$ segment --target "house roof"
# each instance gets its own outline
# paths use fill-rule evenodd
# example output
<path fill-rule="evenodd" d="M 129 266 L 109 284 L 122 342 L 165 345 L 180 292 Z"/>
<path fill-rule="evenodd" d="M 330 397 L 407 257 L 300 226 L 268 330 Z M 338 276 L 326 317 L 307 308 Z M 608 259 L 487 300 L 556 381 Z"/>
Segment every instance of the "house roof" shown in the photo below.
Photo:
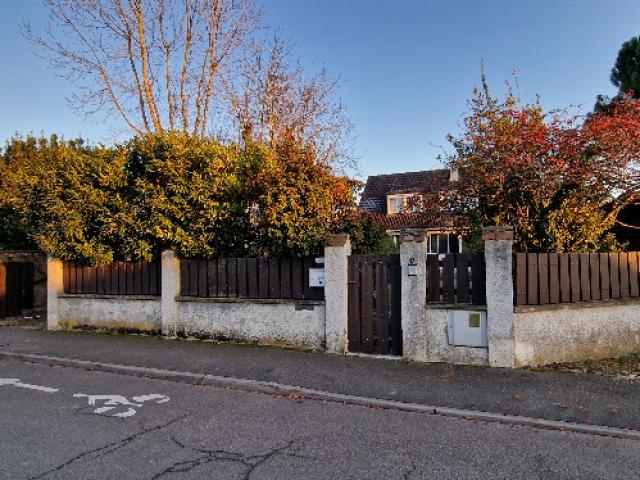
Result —
<path fill-rule="evenodd" d="M 360 202 L 360 208 L 369 213 L 382 225 L 388 230 L 396 230 L 422 228 L 428 229 L 443 228 L 453 228 L 458 225 L 465 224 L 463 220 L 449 211 L 446 205 L 447 194 L 451 191 L 450 174 L 449 169 L 438 169 L 425 171 L 400 173 L 372 176 L 368 177 Z M 423 210 L 418 213 L 404 213 L 387 215 L 387 195 L 413 193 L 422 195 L 423 201 Z"/>
<path fill-rule="evenodd" d="M 464 228 L 467 224 L 466 219 L 458 215 L 454 215 L 447 212 L 441 213 L 407 213 L 388 215 L 381 213 L 369 213 L 381 226 L 387 230 L 426 229 L 456 229 Z"/>
<path fill-rule="evenodd" d="M 449 190 L 449 177 L 450 173 L 448 169 L 438 169 L 415 172 L 409 172 L 370 176 L 368 178 L 362 195 L 361 204 L 361 208 L 371 211 L 381 211 L 378 207 L 386 205 L 386 196 L 390 194 L 409 193 L 418 193 L 422 194 L 445 191 Z M 366 208 L 370 205 L 372 208 Z"/>

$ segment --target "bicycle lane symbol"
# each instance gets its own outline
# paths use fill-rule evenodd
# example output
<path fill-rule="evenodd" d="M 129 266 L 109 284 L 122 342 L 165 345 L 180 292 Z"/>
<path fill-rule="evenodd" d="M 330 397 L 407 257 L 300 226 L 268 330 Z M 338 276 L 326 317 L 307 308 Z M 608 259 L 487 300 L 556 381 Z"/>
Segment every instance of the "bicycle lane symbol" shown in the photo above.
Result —
<path fill-rule="evenodd" d="M 74 398 L 86 398 L 89 407 L 97 407 L 92 410 L 94 414 L 123 418 L 127 418 L 135 415 L 140 408 L 149 403 L 156 404 L 162 404 L 171 401 L 168 396 L 160 394 L 150 394 L 135 396 L 130 399 L 121 395 L 94 395 L 79 393 L 73 395 Z M 60 392 L 60 389 L 49 387 L 26 383 L 16 378 L 0 378 L 0 387 L 4 386 L 8 386 L 51 394 Z"/>
<path fill-rule="evenodd" d="M 88 402 L 89 407 L 99 406 L 92 411 L 97 414 L 123 418 L 134 416 L 137 412 L 145 403 L 152 402 L 156 404 L 168 403 L 170 399 L 168 396 L 159 394 L 151 394 L 131 397 L 131 400 L 121 395 L 91 395 L 79 393 L 72 396 L 75 398 L 86 398 Z"/>

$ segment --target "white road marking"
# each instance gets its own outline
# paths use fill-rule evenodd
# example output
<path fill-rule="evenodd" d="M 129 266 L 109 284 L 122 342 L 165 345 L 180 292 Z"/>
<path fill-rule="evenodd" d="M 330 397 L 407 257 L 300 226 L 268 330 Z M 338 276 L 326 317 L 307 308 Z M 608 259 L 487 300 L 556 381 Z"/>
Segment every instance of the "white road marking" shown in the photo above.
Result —
<path fill-rule="evenodd" d="M 151 394 L 136 396 L 130 400 L 122 395 L 90 395 L 78 393 L 73 395 L 74 398 L 87 398 L 89 407 L 95 407 L 97 403 L 101 405 L 92 411 L 97 414 L 106 414 L 110 412 L 109 416 L 124 418 L 134 416 L 139 408 L 143 407 L 145 403 L 151 402 L 160 404 L 169 402 L 170 398 L 168 396 L 159 394 Z M 54 393 L 59 392 L 59 389 L 48 387 L 24 383 L 15 378 L 0 378 L 0 386 L 10 386 L 39 391 L 47 393 Z"/>
<path fill-rule="evenodd" d="M 144 402 L 156 399 L 158 399 L 157 403 L 159 404 L 168 402 L 170 400 L 168 396 L 157 394 L 148 394 L 150 395 L 137 396 L 131 398 L 136 402 L 140 402 L 144 403 Z"/>
<path fill-rule="evenodd" d="M 140 408 L 147 402 L 155 400 L 155 403 L 165 403 L 170 400 L 168 396 L 157 394 L 151 394 L 132 397 L 133 402 L 121 395 L 89 395 L 80 393 L 72 395 L 75 398 L 86 398 L 90 407 L 96 406 L 97 402 L 103 405 L 92 411 L 97 414 L 105 414 L 116 409 L 122 410 L 126 406 L 126 410 L 110 414 L 109 416 L 124 418 L 131 417 L 137 413 L 136 409 Z"/>
<path fill-rule="evenodd" d="M 118 395 L 96 395 L 78 394 L 74 394 L 73 397 L 76 398 L 87 398 L 89 406 L 95 406 L 97 401 L 104 401 L 106 405 L 135 405 L 126 398 L 126 397 Z M 140 404 L 135 406 L 141 406 Z"/>
<path fill-rule="evenodd" d="M 29 384 L 24 383 L 17 379 L 12 379 L 0 378 L 0 386 L 4 386 L 8 385 L 27 389 L 41 391 L 47 393 L 55 393 L 59 391 L 59 389 Z"/>

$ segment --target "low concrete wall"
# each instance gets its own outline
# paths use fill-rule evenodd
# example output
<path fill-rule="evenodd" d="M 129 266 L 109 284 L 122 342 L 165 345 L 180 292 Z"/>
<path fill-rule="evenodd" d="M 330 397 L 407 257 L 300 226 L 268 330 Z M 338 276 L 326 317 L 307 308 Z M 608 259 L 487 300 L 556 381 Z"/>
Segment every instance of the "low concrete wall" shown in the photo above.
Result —
<path fill-rule="evenodd" d="M 161 333 L 168 336 L 187 335 L 313 349 L 326 348 L 326 309 L 324 301 L 301 300 L 180 297 L 180 274 L 179 261 L 171 251 L 165 251 L 162 255 L 162 288 L 159 296 L 65 294 L 63 287 L 63 262 L 52 258 L 47 260 L 48 294 L 47 308 L 49 312 L 47 326 L 51 330 L 83 327 L 104 328 L 117 328 Z"/>
<path fill-rule="evenodd" d="M 161 313 L 160 308 L 160 297 L 136 296 L 65 295 L 59 295 L 58 300 L 58 327 L 63 328 L 92 327 L 101 328 L 122 328 L 141 331 L 156 332 L 160 330 Z"/>
<path fill-rule="evenodd" d="M 515 360 L 516 366 L 534 366 L 557 362 L 579 361 L 589 358 L 602 358 L 613 357 L 625 353 L 640 352 L 640 301 L 627 301 L 596 302 L 581 304 L 570 304 L 561 306 L 529 307 L 518 307 L 514 316 Z"/>
<path fill-rule="evenodd" d="M 177 333 L 216 338 L 254 342 L 273 345 L 292 346 L 315 349 L 323 348 L 325 341 L 325 302 L 274 300 L 216 299 L 182 297 L 178 299 L 178 318 Z"/>
<path fill-rule="evenodd" d="M 426 245 L 418 238 L 400 245 L 401 307 L 404 359 L 413 361 L 505 367 L 536 365 L 565 361 L 577 361 L 592 357 L 610 357 L 629 352 L 640 352 L 640 301 L 612 301 L 513 309 L 511 230 L 507 228 L 493 228 L 484 230 L 487 297 L 487 306 L 427 304 Z M 160 297 L 65 295 L 63 287 L 63 263 L 53 258 L 47 260 L 48 294 L 47 292 L 48 329 L 89 326 L 155 331 L 171 336 L 183 334 L 204 337 L 315 349 L 326 348 L 329 352 L 340 353 L 347 351 L 348 305 L 348 258 L 350 246 L 347 235 L 338 235 L 329 239 L 325 251 L 326 301 L 246 299 L 224 299 L 180 297 L 180 264 L 173 251 L 162 252 L 162 289 Z M 448 342 L 448 316 L 451 310 L 487 310 L 487 347 L 452 346 Z M 470 338 L 472 344 L 485 344 L 484 339 Z"/>
<path fill-rule="evenodd" d="M 46 312 L 47 306 L 47 258 L 44 252 L 27 250 L 26 251 L 8 250 L 0 250 L 0 263 L 11 262 L 32 262 L 34 265 L 34 312 L 38 314 L 42 314 Z"/>
<path fill-rule="evenodd" d="M 453 346 L 448 343 L 448 315 L 450 310 L 460 310 L 464 308 L 457 307 L 452 309 L 442 308 L 427 308 L 426 313 L 426 362 L 442 362 L 454 364 L 469 365 L 476 365 L 485 366 L 489 364 L 489 351 L 487 347 L 479 347 Z M 471 310 L 484 310 L 481 308 L 474 308 Z"/>

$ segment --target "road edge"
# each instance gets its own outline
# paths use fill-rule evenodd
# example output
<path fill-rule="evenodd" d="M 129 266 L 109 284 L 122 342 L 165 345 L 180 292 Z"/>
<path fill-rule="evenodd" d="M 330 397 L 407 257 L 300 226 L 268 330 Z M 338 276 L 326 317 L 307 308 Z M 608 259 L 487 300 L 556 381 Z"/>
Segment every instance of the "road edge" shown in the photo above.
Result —
<path fill-rule="evenodd" d="M 615 438 L 640 441 L 640 431 L 630 429 L 578 423 L 524 416 L 508 415 L 483 411 L 404 402 L 337 393 L 309 388 L 272 382 L 171 370 L 99 362 L 35 354 L 0 351 L 0 359 L 7 359 L 21 362 L 73 368 L 142 377 L 168 381 L 201 385 L 281 396 L 297 399 L 306 399 L 366 407 L 417 413 L 422 413 L 517 426 L 532 427 L 549 430 L 566 431 Z"/>

